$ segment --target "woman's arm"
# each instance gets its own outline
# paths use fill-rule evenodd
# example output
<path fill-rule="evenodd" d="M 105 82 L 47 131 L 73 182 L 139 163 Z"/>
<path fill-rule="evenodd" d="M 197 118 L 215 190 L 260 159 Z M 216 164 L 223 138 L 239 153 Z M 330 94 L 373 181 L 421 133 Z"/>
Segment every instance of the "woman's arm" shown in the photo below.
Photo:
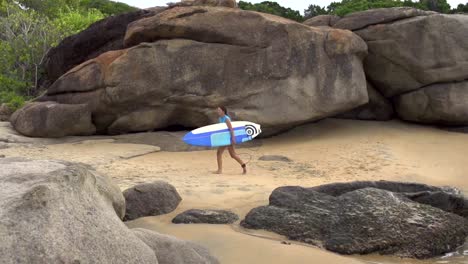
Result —
<path fill-rule="evenodd" d="M 235 136 L 234 131 L 232 127 L 231 121 L 229 119 L 225 119 L 227 120 L 225 121 L 229 129 L 231 136 L 231 143 L 233 144 L 237 143 L 235 141 Z"/>

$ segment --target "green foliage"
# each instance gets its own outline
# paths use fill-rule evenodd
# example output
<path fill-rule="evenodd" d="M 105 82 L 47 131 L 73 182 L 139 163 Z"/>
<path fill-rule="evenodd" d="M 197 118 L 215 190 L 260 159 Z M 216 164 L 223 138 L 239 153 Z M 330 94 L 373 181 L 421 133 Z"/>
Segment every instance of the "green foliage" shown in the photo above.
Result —
<path fill-rule="evenodd" d="M 15 110 L 23 106 L 27 98 L 23 95 L 27 89 L 28 84 L 27 83 L 14 80 L 4 75 L 0 75 L 0 105 L 5 102 L 9 108 Z"/>
<path fill-rule="evenodd" d="M 272 14 L 300 22 L 304 20 L 302 16 L 299 12 L 300 11 L 293 10 L 290 8 L 286 8 L 280 5 L 276 2 L 268 1 L 260 2 L 262 3 L 253 4 L 249 2 L 240 1 L 238 4 L 239 8 L 246 10 L 254 11 Z"/>
<path fill-rule="evenodd" d="M 306 19 L 317 15 L 328 14 L 332 14 L 340 16 L 344 16 L 351 13 L 379 8 L 402 7 L 411 7 L 423 10 L 429 10 L 443 13 L 466 12 L 464 5 L 459 5 L 459 8 L 450 11 L 450 6 L 447 2 L 447 0 L 420 0 L 416 2 L 409 0 L 344 0 L 340 2 L 332 2 L 326 9 L 319 6 L 313 5 L 309 6 L 309 8 L 305 10 L 305 15 Z"/>
<path fill-rule="evenodd" d="M 309 5 L 308 9 L 304 10 L 304 19 L 308 19 L 312 17 L 320 15 L 325 15 L 330 13 L 324 8 L 320 6 L 311 4 L 313 5 Z"/>
<path fill-rule="evenodd" d="M 451 13 L 468 13 L 468 2 L 465 4 L 460 4 L 455 8 L 451 10 Z"/>
<path fill-rule="evenodd" d="M 413 2 L 409 0 L 404 1 L 396 0 L 344 0 L 341 2 L 333 2 L 327 7 L 327 11 L 332 14 L 335 14 L 339 16 L 343 16 L 351 13 L 373 9 L 379 8 L 402 7 L 406 6 L 409 7 L 413 7 L 421 9 L 428 9 L 423 5 L 425 4 Z M 446 1 L 444 0 L 430 0 L 433 1 Z"/>
<path fill-rule="evenodd" d="M 98 20 L 105 17 L 98 9 L 84 9 L 74 0 L 61 0 L 57 1 L 41 0 L 22 0 L 20 5 L 12 1 L 0 0 L 0 35 L 0 103 L 6 103 L 13 108 L 21 106 L 26 99 L 36 95 L 39 91 L 38 82 L 43 72 L 42 64 L 48 51 L 66 37 L 79 32 Z M 50 4 L 53 3 L 63 3 L 63 6 L 55 6 Z"/>
<path fill-rule="evenodd" d="M 89 9 L 96 9 L 107 16 L 119 14 L 127 12 L 135 11 L 138 9 L 134 7 L 132 7 L 124 3 L 117 2 L 106 0 L 81 0 L 79 4 L 82 8 Z"/>
<path fill-rule="evenodd" d="M 78 9 L 73 9 L 68 7 L 64 10 L 62 10 L 58 13 L 56 18 L 51 21 L 52 24 L 57 31 L 59 35 L 58 41 L 68 36 L 76 34 L 87 28 L 90 25 L 95 22 L 104 18 L 105 17 L 99 10 L 95 9 L 82 10 Z M 57 42 L 53 44 L 58 44 Z"/>

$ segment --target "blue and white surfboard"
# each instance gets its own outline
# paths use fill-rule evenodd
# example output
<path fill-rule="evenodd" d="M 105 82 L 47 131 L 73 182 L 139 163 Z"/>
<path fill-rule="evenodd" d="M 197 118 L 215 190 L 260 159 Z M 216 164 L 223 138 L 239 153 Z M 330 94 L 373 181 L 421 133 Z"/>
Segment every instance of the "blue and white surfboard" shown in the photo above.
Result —
<path fill-rule="evenodd" d="M 188 144 L 196 146 L 215 147 L 226 146 L 231 145 L 231 135 L 226 123 L 222 123 L 216 124 L 202 127 L 194 130 L 188 133 L 184 136 L 183 141 Z M 251 122 L 243 121 L 235 121 L 231 122 L 234 132 L 236 144 L 240 144 L 244 142 L 249 141 L 253 139 L 261 133 L 261 129 L 260 125 Z"/>

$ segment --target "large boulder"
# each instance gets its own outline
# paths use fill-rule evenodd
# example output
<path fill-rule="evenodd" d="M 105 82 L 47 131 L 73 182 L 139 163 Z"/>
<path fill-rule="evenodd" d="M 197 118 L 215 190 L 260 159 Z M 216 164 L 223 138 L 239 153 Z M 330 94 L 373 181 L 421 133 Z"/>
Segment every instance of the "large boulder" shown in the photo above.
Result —
<path fill-rule="evenodd" d="M 460 15 L 424 14 L 396 21 L 391 20 L 380 24 L 379 23 L 354 31 L 367 42 L 369 53 L 365 60 L 365 69 L 367 77 L 384 96 L 391 97 L 417 90 L 425 86 L 437 83 L 460 81 L 468 79 L 468 62 L 462 58 L 468 58 L 468 16 Z M 378 15 L 379 11 L 367 12 L 371 18 Z M 338 27 L 344 18 L 334 25 Z"/>
<path fill-rule="evenodd" d="M 333 15 L 320 15 L 311 18 L 304 21 L 303 24 L 310 26 L 316 27 L 321 26 L 330 27 L 334 25 L 340 18 L 339 16 Z"/>
<path fill-rule="evenodd" d="M 138 237 L 156 252 L 159 264 L 217 264 L 220 262 L 214 257 L 213 257 L 207 249 L 194 243 L 186 241 L 180 240 L 174 237 L 157 233 L 146 229 L 137 228 L 132 230 L 135 234 Z"/>
<path fill-rule="evenodd" d="M 425 11 L 409 7 L 395 7 L 393 8 L 380 8 L 367 10 L 359 12 L 355 12 L 347 15 L 335 21 L 330 25 L 337 28 L 352 30 L 355 31 L 374 25 L 383 24 L 390 24 L 397 21 L 415 17 L 420 16 L 425 16 L 433 14 L 435 12 Z"/>
<path fill-rule="evenodd" d="M 454 250 L 459 246 L 463 244 L 468 233 L 468 220 L 458 215 L 450 213 L 429 205 L 416 202 L 399 193 L 371 187 L 359 188 L 334 196 L 314 190 L 300 187 L 280 187 L 271 194 L 269 205 L 256 208 L 250 211 L 246 217 L 241 223 L 242 227 L 257 229 L 266 229 L 286 236 L 290 239 L 321 246 L 329 250 L 343 254 L 365 254 L 372 253 L 391 254 L 403 257 L 422 258 L 427 258 L 443 254 Z"/>
<path fill-rule="evenodd" d="M 318 192 L 333 196 L 339 196 L 352 191 L 367 188 L 374 188 L 402 194 L 403 195 L 412 200 L 420 203 L 427 204 L 445 211 L 453 213 L 468 218 L 468 200 L 462 194 L 460 190 L 450 187 L 439 187 L 416 183 L 411 183 L 387 181 L 354 181 L 356 182 L 338 183 L 334 183 L 322 185 L 310 188 L 308 189 Z"/>
<path fill-rule="evenodd" d="M 153 183 L 147 183 L 139 184 L 124 191 L 124 195 L 126 202 L 126 212 L 124 220 L 128 221 L 147 216 L 155 216 L 169 213 L 175 210 L 181 201 L 182 199 L 178 193 L 174 186 L 162 181 L 158 181 Z"/>
<path fill-rule="evenodd" d="M 123 40 L 128 24 L 134 21 L 154 14 L 164 9 L 154 9 L 148 10 L 140 10 L 109 17 L 95 23 L 83 31 L 77 34 L 66 38 L 60 44 L 49 51 L 45 60 L 45 68 L 48 82 L 53 82 L 73 67 L 82 63 L 88 60 L 96 57 L 105 52 L 113 50 L 119 50 L 123 48 Z"/>
<path fill-rule="evenodd" d="M 404 94 L 395 98 L 395 108 L 400 118 L 409 121 L 424 123 L 446 125 L 455 125 L 464 126 L 468 125 L 468 81 L 453 83 L 445 83 L 430 85 L 416 91 Z"/>
<path fill-rule="evenodd" d="M 369 98 L 369 102 L 366 104 L 357 108 L 337 116 L 339 118 L 349 119 L 368 120 L 374 120 L 385 121 L 389 120 L 393 117 L 394 113 L 392 102 L 386 98 L 369 83 L 367 83 L 367 86 Z"/>
<path fill-rule="evenodd" d="M 57 81 L 39 101 L 53 100 L 64 104 L 87 104 L 93 115 L 93 122 L 99 133 L 116 134 L 161 129 L 174 125 L 197 127 L 216 122 L 215 107 L 225 104 L 238 119 L 249 120 L 262 124 L 263 135 L 270 135 L 290 128 L 294 126 L 337 114 L 366 103 L 368 99 L 362 62 L 367 50 L 365 43 L 358 37 L 349 31 L 333 29 L 317 29 L 275 16 L 231 8 L 211 7 L 174 7 L 156 15 L 135 21 L 129 25 L 125 38 L 125 46 L 133 48 L 104 54 L 75 68 Z"/>
<path fill-rule="evenodd" d="M 46 102 L 33 102 L 16 111 L 11 117 L 10 121 L 14 128 L 20 133 L 27 136 L 38 137 L 48 137 L 52 138 L 70 135 L 84 136 L 94 134 L 96 129 L 92 122 L 92 114 L 89 108 L 84 104 L 61 104 L 51 101 Z"/>
<path fill-rule="evenodd" d="M 120 219 L 123 215 L 125 202 L 120 189 L 106 177 L 98 174 L 86 166 L 67 162 L 46 160 L 40 161 L 15 158 L 0 159 L 0 254 L 2 263 L 146 263 L 151 264 L 158 263 L 155 252 L 138 238 Z"/>

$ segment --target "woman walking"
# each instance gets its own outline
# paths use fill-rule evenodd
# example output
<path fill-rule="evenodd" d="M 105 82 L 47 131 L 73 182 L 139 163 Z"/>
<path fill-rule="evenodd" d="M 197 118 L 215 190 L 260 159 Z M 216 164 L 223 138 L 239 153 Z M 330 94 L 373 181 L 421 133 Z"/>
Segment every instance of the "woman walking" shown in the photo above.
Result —
<path fill-rule="evenodd" d="M 227 148 L 231 157 L 232 158 L 238 162 L 241 166 L 243 170 L 243 174 L 247 173 L 246 165 L 239 157 L 235 151 L 235 136 L 233 128 L 232 129 L 231 119 L 228 115 L 228 113 L 226 107 L 222 106 L 221 106 L 217 108 L 217 110 L 219 118 L 219 123 L 226 123 L 231 135 L 231 145 L 227 146 L 219 147 L 217 151 L 217 159 L 218 169 L 216 173 L 218 174 L 222 174 L 222 157 L 225 150 Z"/>

